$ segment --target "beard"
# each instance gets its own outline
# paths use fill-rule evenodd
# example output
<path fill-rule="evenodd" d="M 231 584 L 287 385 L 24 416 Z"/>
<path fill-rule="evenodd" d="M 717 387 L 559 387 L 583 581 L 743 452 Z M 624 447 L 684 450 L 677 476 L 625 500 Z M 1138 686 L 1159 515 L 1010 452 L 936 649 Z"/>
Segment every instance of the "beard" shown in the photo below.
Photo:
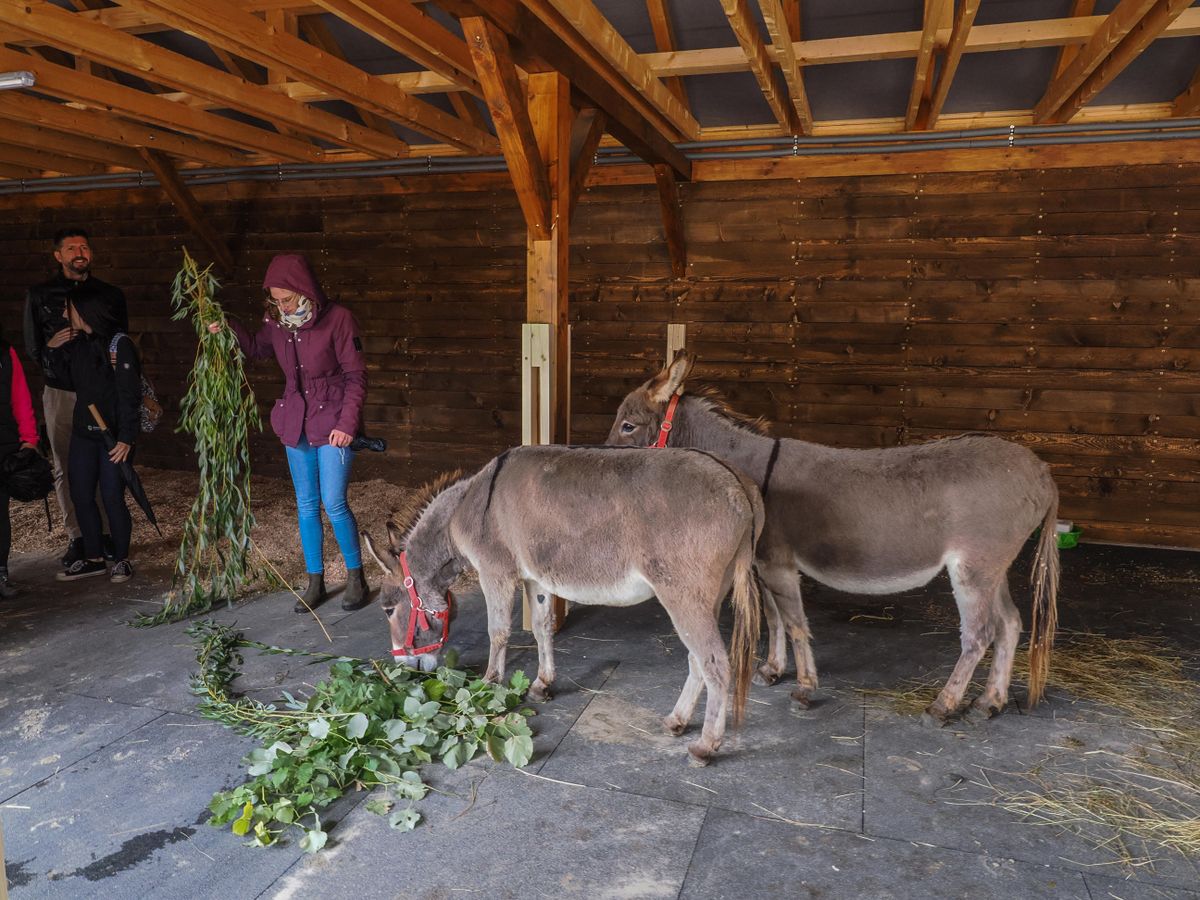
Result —
<path fill-rule="evenodd" d="M 74 272 L 81 274 L 86 274 L 90 269 L 90 260 L 82 257 L 76 257 L 70 261 L 69 266 Z"/>

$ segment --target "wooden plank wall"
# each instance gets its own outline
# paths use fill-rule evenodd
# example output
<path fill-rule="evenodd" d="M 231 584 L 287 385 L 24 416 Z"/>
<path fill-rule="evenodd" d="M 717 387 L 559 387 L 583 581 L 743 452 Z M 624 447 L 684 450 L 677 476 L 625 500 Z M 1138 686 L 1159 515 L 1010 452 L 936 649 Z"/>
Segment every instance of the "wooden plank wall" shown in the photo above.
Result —
<path fill-rule="evenodd" d="M 890 446 L 968 430 L 992 431 L 1027 444 L 1053 465 L 1063 496 L 1062 517 L 1078 520 L 1092 538 L 1200 548 L 1200 392 L 1200 166 L 1168 166 L 708 183 L 681 186 L 689 253 L 688 278 L 673 282 L 653 184 L 589 186 L 572 225 L 573 425 L 576 441 L 602 440 L 621 395 L 661 365 L 667 322 L 687 322 L 700 376 L 722 388 L 737 408 L 770 418 L 779 434 L 844 446 Z M 365 470 L 412 483 L 444 468 L 476 466 L 519 438 L 519 328 L 523 315 L 525 241 L 520 211 L 502 176 L 406 181 L 351 181 L 213 186 L 197 193 L 238 258 L 238 269 L 223 295 L 228 307 L 256 316 L 259 277 L 273 252 L 309 252 L 330 293 L 351 306 L 363 327 L 372 380 L 367 410 L 368 430 L 389 437 L 396 452 L 363 460 Z M 7 288 L 0 304 L 6 335 L 19 330 L 20 289 L 46 272 L 47 236 L 66 221 L 81 221 L 93 229 L 98 274 L 126 287 L 150 372 L 173 403 L 195 345 L 186 329 L 168 319 L 167 289 L 186 230 L 171 208 L 146 191 L 0 198 L 0 268 Z M 180 438 L 163 431 L 144 442 L 143 460 L 178 465 L 188 457 Z M 278 373 L 266 363 L 254 370 L 266 406 L 277 393 Z M 278 444 L 268 435 L 255 449 L 260 464 L 279 466 Z"/>

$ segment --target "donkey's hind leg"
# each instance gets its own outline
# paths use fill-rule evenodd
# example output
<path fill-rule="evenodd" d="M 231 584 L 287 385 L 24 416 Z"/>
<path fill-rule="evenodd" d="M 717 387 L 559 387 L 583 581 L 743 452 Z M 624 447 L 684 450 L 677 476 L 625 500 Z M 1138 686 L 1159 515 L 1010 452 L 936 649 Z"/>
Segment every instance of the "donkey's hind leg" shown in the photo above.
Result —
<path fill-rule="evenodd" d="M 797 687 L 791 693 L 792 700 L 800 707 L 806 709 L 810 706 L 812 695 L 818 687 L 818 676 L 811 648 L 811 632 L 803 607 L 799 577 L 796 573 L 793 564 L 761 566 L 760 573 L 764 585 L 773 596 L 775 604 L 788 636 L 791 640 L 796 663 Z"/>
<path fill-rule="evenodd" d="M 960 615 L 961 650 L 960 657 L 948 681 L 933 703 L 925 711 L 921 720 L 926 724 L 943 726 L 949 716 L 958 710 L 967 687 L 982 657 L 993 641 L 995 633 L 995 613 L 998 579 L 994 569 L 974 567 L 962 562 L 954 562 L 947 566 Z"/>
<path fill-rule="evenodd" d="M 1002 712 L 1007 705 L 1009 687 L 1015 652 L 1022 628 L 1020 613 L 1012 601 L 1006 575 L 999 583 L 993 610 L 995 631 L 994 651 L 991 669 L 985 691 L 973 701 L 973 708 L 990 717 Z"/>
<path fill-rule="evenodd" d="M 678 736 L 686 731 L 705 683 L 702 670 L 695 654 L 688 652 L 689 674 L 679 697 L 672 711 L 663 721 L 664 727 L 668 733 Z"/>
<path fill-rule="evenodd" d="M 528 691 L 530 699 L 537 701 L 548 701 L 552 696 L 550 687 L 555 677 L 555 670 L 553 648 L 553 605 L 551 593 L 535 582 L 526 582 L 525 586 L 530 604 L 533 630 L 538 650 L 539 662 L 537 677 Z"/>
<path fill-rule="evenodd" d="M 687 747 L 693 765 L 705 766 L 719 748 L 724 736 L 730 684 L 730 666 L 726 648 L 718 627 L 716 611 L 720 603 L 720 597 L 715 605 L 697 604 L 696 597 L 714 593 L 711 589 L 690 590 L 685 587 L 659 592 L 659 600 L 671 619 L 679 636 L 689 652 L 689 676 L 673 713 L 664 722 L 669 725 L 685 706 L 694 706 L 699 693 L 699 686 L 693 680 L 695 676 L 691 667 L 694 659 L 707 693 L 704 722 L 700 737 Z M 690 693 L 695 695 L 688 703 Z"/>

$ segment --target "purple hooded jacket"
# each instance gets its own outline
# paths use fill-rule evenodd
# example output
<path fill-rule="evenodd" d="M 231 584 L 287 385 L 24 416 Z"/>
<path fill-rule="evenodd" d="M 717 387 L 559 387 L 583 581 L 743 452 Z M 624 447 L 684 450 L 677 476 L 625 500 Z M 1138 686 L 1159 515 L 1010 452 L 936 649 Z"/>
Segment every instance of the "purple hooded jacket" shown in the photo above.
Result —
<path fill-rule="evenodd" d="M 329 444 L 330 431 L 337 430 L 355 436 L 359 430 L 367 383 L 365 362 L 356 322 L 348 309 L 327 299 L 305 257 L 300 254 L 281 254 L 272 258 L 263 281 L 263 289 L 282 288 L 302 294 L 313 302 L 313 316 L 294 333 L 264 314 L 262 329 L 253 337 L 239 322 L 231 320 L 231 327 L 248 359 L 276 357 L 286 379 L 283 397 L 276 401 L 270 417 L 272 428 L 286 446 L 296 447 L 303 433 L 313 447 Z"/>

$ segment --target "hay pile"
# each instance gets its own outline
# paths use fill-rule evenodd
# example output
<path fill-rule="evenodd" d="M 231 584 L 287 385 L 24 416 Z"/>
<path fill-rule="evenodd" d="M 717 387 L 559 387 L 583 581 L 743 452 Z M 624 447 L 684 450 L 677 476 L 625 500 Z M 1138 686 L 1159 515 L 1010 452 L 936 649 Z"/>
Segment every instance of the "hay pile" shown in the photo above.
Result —
<path fill-rule="evenodd" d="M 131 556 L 140 576 L 168 582 L 174 569 L 183 523 L 195 497 L 198 481 L 197 473 L 138 467 L 163 533 L 160 538 L 133 502 L 129 501 L 134 527 Z M 304 567 L 299 541 L 294 490 L 289 479 L 253 476 L 251 492 L 252 507 L 257 523 L 251 535 L 255 545 L 291 585 L 303 585 Z M 43 504 L 12 504 L 13 554 L 61 555 L 68 541 L 61 523 L 62 517 L 51 494 L 51 512 L 54 529 L 48 533 Z M 385 534 L 384 525 L 389 515 L 405 506 L 413 490 L 378 479 L 350 482 L 349 503 L 361 527 L 381 539 Z M 325 528 L 325 573 L 327 582 L 338 585 L 345 578 L 345 567 L 328 522 Z M 375 567 L 364 549 L 364 566 Z M 260 583 L 249 588 L 248 593 L 265 585 Z M 255 558 L 255 565 L 261 564 L 262 557 Z"/>

